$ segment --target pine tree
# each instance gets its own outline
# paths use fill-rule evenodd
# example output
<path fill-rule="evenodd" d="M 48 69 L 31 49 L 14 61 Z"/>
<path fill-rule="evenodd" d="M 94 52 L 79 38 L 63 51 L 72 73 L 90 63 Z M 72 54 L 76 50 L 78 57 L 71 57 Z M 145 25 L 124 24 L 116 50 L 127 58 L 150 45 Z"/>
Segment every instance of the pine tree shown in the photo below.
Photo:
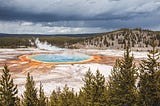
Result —
<path fill-rule="evenodd" d="M 39 96 L 38 102 L 38 106 L 46 106 L 46 99 L 43 88 L 41 81 L 40 83 Z"/>
<path fill-rule="evenodd" d="M 46 106 L 50 106 L 50 102 L 48 96 L 46 99 Z"/>
<path fill-rule="evenodd" d="M 150 52 L 149 50 L 148 59 L 146 60 L 142 60 L 142 63 L 140 65 L 140 80 L 138 85 L 139 91 L 140 104 L 144 106 L 159 106 L 160 104 L 160 61 L 159 57 L 160 59 L 160 54 L 156 48 L 156 44 L 154 41 L 152 44 L 152 48 L 153 48 Z"/>
<path fill-rule="evenodd" d="M 76 104 L 78 99 L 77 98 L 74 94 L 73 88 L 72 90 L 69 90 L 69 89 L 66 84 L 62 91 L 61 92 L 60 88 L 56 91 L 54 90 L 51 95 L 50 98 L 50 105 L 48 106 L 78 106 L 80 105 Z"/>
<path fill-rule="evenodd" d="M 37 100 L 38 102 L 37 93 L 37 89 L 35 87 L 35 83 L 32 76 L 31 77 L 29 73 L 28 73 L 25 86 L 26 90 L 25 89 L 24 94 L 23 101 L 22 102 L 23 106 L 37 106 Z"/>
<path fill-rule="evenodd" d="M 93 106 L 106 106 L 105 101 L 106 103 L 105 98 L 105 79 L 103 75 L 101 74 L 100 73 L 98 69 L 96 72 L 96 74 L 93 79 L 92 88 L 93 86 L 92 90 L 93 88 L 92 92 L 93 98 Z"/>
<path fill-rule="evenodd" d="M 128 45 L 124 54 L 124 57 L 125 58 L 116 60 L 115 66 L 114 66 L 110 76 L 109 79 L 107 87 L 107 102 L 109 106 L 135 106 L 137 99 L 136 101 L 137 95 L 136 87 L 135 85 L 137 77 L 137 71 L 133 62 L 133 56 L 130 56 L 130 50 Z"/>
<path fill-rule="evenodd" d="M 61 106 L 73 106 L 77 105 L 75 104 L 76 100 L 75 99 L 74 90 L 72 89 L 73 90 L 69 90 L 69 86 L 68 88 L 66 84 L 65 87 L 64 87 L 62 92 L 60 96 L 61 102 Z"/>
<path fill-rule="evenodd" d="M 78 105 L 76 106 L 85 106 L 86 102 L 85 97 L 86 96 L 84 92 L 80 89 L 79 94 L 77 99 L 78 103 Z"/>
<path fill-rule="evenodd" d="M 61 100 L 60 101 L 61 89 L 59 87 L 57 91 L 53 90 L 52 95 L 51 93 L 50 99 L 49 106 L 60 106 Z"/>
<path fill-rule="evenodd" d="M 53 91 L 50 97 L 50 105 L 48 106 L 58 106 L 58 101 L 59 99 L 55 91 Z"/>
<path fill-rule="evenodd" d="M 90 68 L 86 73 L 83 80 L 84 82 L 84 87 L 83 85 L 81 92 L 82 90 L 81 95 L 82 96 L 84 97 L 80 99 L 82 100 L 80 101 L 83 106 L 91 106 L 93 102 L 92 99 L 93 101 L 92 96 L 92 87 L 93 77 L 94 77 L 92 72 L 91 74 Z"/>
<path fill-rule="evenodd" d="M 88 71 L 85 76 L 84 81 L 85 85 L 84 83 L 84 88 L 83 86 L 80 94 L 80 96 L 84 97 L 80 99 L 82 100 L 80 101 L 84 101 L 80 103 L 85 106 L 103 106 L 107 105 L 105 103 L 105 79 L 103 75 L 97 70 L 96 75 L 94 75 L 90 72 L 92 71 Z"/>
<path fill-rule="evenodd" d="M 77 106 L 82 106 L 80 102 L 79 95 L 80 92 L 76 92 L 74 98 L 74 105 Z M 73 93 L 74 93 L 74 92 L 73 91 Z"/>
<path fill-rule="evenodd" d="M 16 96 L 18 92 L 17 85 L 14 85 L 13 80 L 12 78 L 11 80 L 11 75 L 9 74 L 9 70 L 7 66 L 5 64 L 3 71 L 2 77 L 0 81 L 0 105 L 5 106 L 15 106 L 18 99 L 18 97 L 16 97 Z"/>

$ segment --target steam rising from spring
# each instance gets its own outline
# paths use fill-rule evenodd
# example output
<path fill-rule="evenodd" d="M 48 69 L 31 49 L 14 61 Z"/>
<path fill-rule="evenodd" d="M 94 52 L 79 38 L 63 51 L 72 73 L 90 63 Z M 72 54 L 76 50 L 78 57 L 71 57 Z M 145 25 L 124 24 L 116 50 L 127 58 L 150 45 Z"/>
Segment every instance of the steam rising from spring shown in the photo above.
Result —
<path fill-rule="evenodd" d="M 46 41 L 44 42 L 42 42 L 38 39 L 40 38 L 36 38 L 35 42 L 34 42 L 37 48 L 44 50 L 54 51 L 52 50 L 56 51 L 54 50 L 64 50 L 64 49 L 56 47 L 57 46 L 53 46 Z"/>

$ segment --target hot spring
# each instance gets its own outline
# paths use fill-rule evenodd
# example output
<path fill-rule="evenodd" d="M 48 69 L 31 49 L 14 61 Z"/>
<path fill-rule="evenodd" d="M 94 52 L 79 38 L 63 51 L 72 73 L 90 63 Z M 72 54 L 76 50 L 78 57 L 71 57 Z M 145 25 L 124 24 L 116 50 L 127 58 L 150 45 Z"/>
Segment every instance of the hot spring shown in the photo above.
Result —
<path fill-rule="evenodd" d="M 63 54 L 38 54 L 29 56 L 29 58 L 36 61 L 45 62 L 51 62 L 60 63 L 75 62 L 79 62 L 86 61 L 91 59 L 91 56 L 90 56 L 83 54 L 74 54 L 76 53 L 72 54 L 67 54 L 63 53 L 65 54 L 61 53 Z"/>

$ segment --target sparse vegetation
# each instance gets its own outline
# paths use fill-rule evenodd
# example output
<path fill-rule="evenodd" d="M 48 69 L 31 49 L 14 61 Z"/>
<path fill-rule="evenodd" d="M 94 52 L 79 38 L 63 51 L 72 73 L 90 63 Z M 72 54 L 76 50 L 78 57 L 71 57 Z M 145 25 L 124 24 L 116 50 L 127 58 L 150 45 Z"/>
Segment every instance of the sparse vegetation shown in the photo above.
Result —
<path fill-rule="evenodd" d="M 158 45 L 159 48 L 160 46 L 160 33 L 158 32 L 153 31 L 149 30 L 143 30 L 139 28 L 135 29 L 130 29 L 124 28 L 126 29 L 122 29 L 110 32 L 97 34 L 91 34 L 87 36 L 76 34 L 75 35 L 57 36 L 48 36 L 36 35 L 31 36 L 27 35 L 17 36 L 15 35 L 11 36 L 11 35 L 7 37 L 7 36 L 0 37 L 0 48 L 8 48 L 27 47 L 35 47 L 35 45 L 30 45 L 32 44 L 28 41 L 30 40 L 34 41 L 35 38 L 39 38 L 39 40 L 43 42 L 46 41 L 50 44 L 54 45 L 55 46 L 69 48 L 76 48 L 74 49 L 83 48 L 91 48 L 104 49 L 108 48 L 121 49 L 125 49 L 126 47 L 126 41 L 129 40 L 131 44 L 130 44 L 132 48 L 146 48 L 151 47 L 151 43 L 152 39 L 155 39 Z M 84 37 L 79 37 L 82 36 Z M 76 36 L 78 35 L 78 37 Z"/>
<path fill-rule="evenodd" d="M 134 29 L 129 29 L 125 28 L 127 29 L 121 29 L 119 30 L 106 33 L 98 34 L 92 37 L 89 37 L 84 40 L 73 45 L 75 47 L 80 47 L 93 48 L 104 49 L 108 48 L 119 49 L 125 49 L 126 47 L 127 40 L 131 41 L 130 42 L 130 46 L 133 48 L 147 48 L 152 46 L 150 45 L 152 40 L 155 39 L 158 44 L 159 47 L 160 43 L 160 36 L 159 32 L 149 31 L 151 30 Z"/>

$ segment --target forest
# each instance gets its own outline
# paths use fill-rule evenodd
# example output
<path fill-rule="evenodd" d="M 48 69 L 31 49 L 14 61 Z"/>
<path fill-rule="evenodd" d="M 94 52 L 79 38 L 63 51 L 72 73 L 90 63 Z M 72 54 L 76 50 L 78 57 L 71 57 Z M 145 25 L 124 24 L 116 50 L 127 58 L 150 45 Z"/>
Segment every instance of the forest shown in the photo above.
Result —
<path fill-rule="evenodd" d="M 4 37 L 0 37 L 0 48 L 23 48 L 32 47 L 36 47 L 36 45 L 31 45 L 31 42 L 30 41 L 34 42 L 36 38 L 39 38 L 40 41 L 43 42 L 47 41 L 48 43 L 53 45 L 56 46 L 64 48 L 66 44 L 68 45 L 76 43 L 79 41 L 83 40 L 85 38 L 81 37 L 83 38 L 77 37 L 73 37 L 57 36 L 6 36 Z"/>
<path fill-rule="evenodd" d="M 154 42 L 151 44 L 152 48 L 148 54 L 148 58 L 141 61 L 137 67 L 134 62 L 134 57 L 131 53 L 130 47 L 128 45 L 125 50 L 123 58 L 117 59 L 108 80 L 97 70 L 96 74 L 94 75 L 91 70 L 88 70 L 83 79 L 84 85 L 81 87 L 79 92 L 75 92 L 74 89 L 67 87 L 67 85 L 62 89 L 60 88 L 54 89 L 52 93 L 49 97 L 46 97 L 43 89 L 43 85 L 40 81 L 39 89 L 35 87 L 35 83 L 33 77 L 28 72 L 26 80 L 25 90 L 21 97 L 17 95 L 18 92 L 17 85 L 15 85 L 10 73 L 9 68 L 5 65 L 3 70 L 3 74 L 1 75 L 0 84 L 0 105 L 3 106 L 160 106 L 160 52 L 156 48 L 156 43 Z"/>

